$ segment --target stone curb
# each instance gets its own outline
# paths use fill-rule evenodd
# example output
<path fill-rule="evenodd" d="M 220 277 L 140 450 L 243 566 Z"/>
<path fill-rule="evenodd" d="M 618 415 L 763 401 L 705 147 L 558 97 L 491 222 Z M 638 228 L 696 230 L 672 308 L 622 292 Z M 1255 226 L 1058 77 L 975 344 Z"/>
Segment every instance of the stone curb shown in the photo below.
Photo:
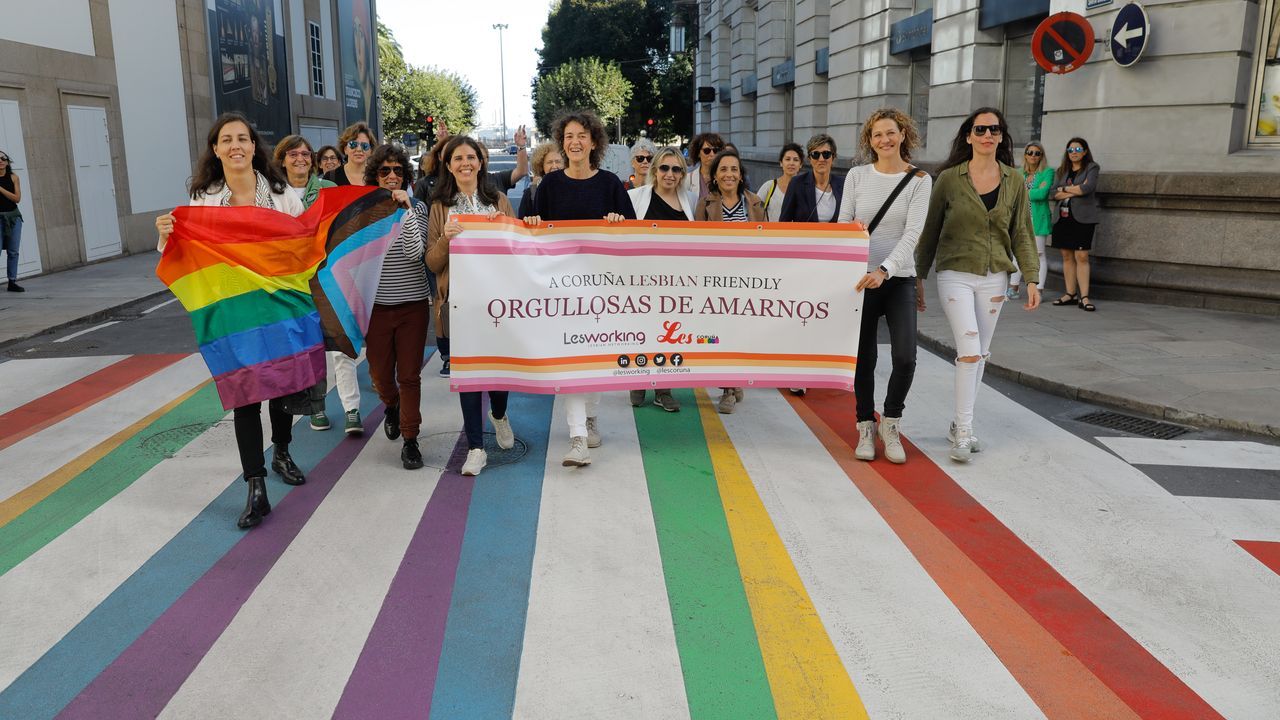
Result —
<path fill-rule="evenodd" d="M 1244 432 L 1274 439 L 1280 438 L 1280 426 L 1221 417 L 1216 415 L 1183 410 L 1171 406 L 1147 402 L 1119 395 L 1078 388 L 1058 381 L 1005 366 L 993 360 L 987 363 L 987 371 L 999 377 L 1011 380 L 1027 387 L 1058 396 L 1138 413 L 1159 419 L 1206 428 Z M 954 345 L 917 331 L 917 338 L 920 345 L 940 354 L 949 361 L 955 355 Z"/>
<path fill-rule="evenodd" d="M 53 333 L 77 324 L 91 322 L 108 318 L 124 308 L 137 303 L 158 298 L 171 293 L 168 287 L 155 292 L 128 300 L 109 307 L 94 311 L 78 318 L 59 323 L 32 333 L 0 341 L 0 350 L 45 334 Z"/>

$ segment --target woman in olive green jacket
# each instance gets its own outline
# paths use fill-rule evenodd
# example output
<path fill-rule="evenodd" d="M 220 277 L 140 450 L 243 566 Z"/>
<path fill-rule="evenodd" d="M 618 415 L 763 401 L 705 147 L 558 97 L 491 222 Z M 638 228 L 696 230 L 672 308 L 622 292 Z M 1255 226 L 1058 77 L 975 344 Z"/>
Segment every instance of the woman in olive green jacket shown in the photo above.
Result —
<path fill-rule="evenodd" d="M 979 108 L 963 122 L 930 197 L 928 216 L 916 249 L 919 304 L 924 305 L 923 280 L 937 261 L 939 298 L 953 333 L 957 354 L 955 381 L 956 411 L 948 436 L 952 443 L 951 459 L 967 463 L 980 446 L 973 434 L 974 405 L 994 331 L 1005 297 L 1009 273 L 1021 267 L 1026 276 L 1038 278 L 1039 271 L 1026 186 L 1020 171 L 1012 167 L 1012 143 L 1004 116 L 994 108 Z M 1040 298 L 1038 282 L 1028 282 L 1028 311 L 1038 307 Z"/>
<path fill-rule="evenodd" d="M 1054 171 L 1048 164 L 1044 146 L 1037 141 L 1031 141 L 1024 148 L 1022 171 L 1030 202 L 1033 230 L 1035 236 L 1037 257 L 1039 261 L 1038 287 L 1043 288 L 1047 274 L 1047 266 L 1045 252 L 1052 230 L 1052 216 L 1049 200 L 1049 195 L 1054 179 Z M 1011 300 L 1017 299 L 1020 293 L 1023 274 L 1018 270 L 1011 275 L 1009 291 L 1005 294 Z"/>

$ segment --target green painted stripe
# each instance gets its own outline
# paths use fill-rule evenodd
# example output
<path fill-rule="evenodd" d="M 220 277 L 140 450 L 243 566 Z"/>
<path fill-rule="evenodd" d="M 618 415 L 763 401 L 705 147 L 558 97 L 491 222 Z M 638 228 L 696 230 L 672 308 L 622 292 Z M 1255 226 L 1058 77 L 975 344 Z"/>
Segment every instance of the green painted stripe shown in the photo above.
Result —
<path fill-rule="evenodd" d="M 691 717 L 695 720 L 718 718 L 733 720 L 776 718 L 775 706 L 737 561 L 693 392 L 681 389 L 675 392 L 685 410 L 674 414 L 655 412 L 653 407 L 637 407 L 634 412 L 638 433 Z"/>
<path fill-rule="evenodd" d="M 0 529 L 0 575 L 5 574 L 118 494 L 164 459 L 170 457 L 227 415 L 218 398 L 215 385 L 210 383 L 146 427 L 52 494 Z"/>
<path fill-rule="evenodd" d="M 198 344 L 202 346 L 209 342 L 235 333 L 287 319 L 302 317 L 317 310 L 310 295 L 294 290 L 278 290 L 274 292 L 259 289 L 228 298 L 190 313 Z"/>

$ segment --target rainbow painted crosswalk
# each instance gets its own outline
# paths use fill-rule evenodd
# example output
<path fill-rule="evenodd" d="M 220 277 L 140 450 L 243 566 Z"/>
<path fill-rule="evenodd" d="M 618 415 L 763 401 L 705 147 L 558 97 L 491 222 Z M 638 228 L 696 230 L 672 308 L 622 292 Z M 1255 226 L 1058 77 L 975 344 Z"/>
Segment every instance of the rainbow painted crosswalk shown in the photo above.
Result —
<path fill-rule="evenodd" d="M 465 450 L 457 401 L 443 380 L 424 377 L 424 471 L 407 472 L 380 429 L 382 410 L 363 375 L 365 435 L 357 439 L 296 424 L 291 450 L 309 481 L 299 488 L 268 479 L 274 512 L 250 533 L 234 527 L 245 496 L 229 420 L 199 355 L 143 355 L 0 362 L 0 384 L 16 389 L 0 399 L 0 718 L 521 718 L 555 720 L 578 718 L 1274 718 L 1280 699 L 1280 576 L 1265 563 L 1278 537 L 1233 537 L 1121 459 L 984 387 L 978 416 L 986 450 L 966 467 L 948 463 L 943 435 L 950 402 L 950 366 L 923 355 L 905 422 L 910 463 L 857 462 L 851 395 L 815 389 L 803 398 L 752 388 L 733 415 L 719 415 L 704 390 L 678 390 L 682 413 L 630 407 L 624 394 L 606 395 L 599 414 L 604 441 L 587 469 L 563 468 L 564 408 L 555 397 L 513 394 L 509 412 L 521 444 L 474 479 L 457 474 Z M 342 414 L 331 392 L 329 414 Z"/>

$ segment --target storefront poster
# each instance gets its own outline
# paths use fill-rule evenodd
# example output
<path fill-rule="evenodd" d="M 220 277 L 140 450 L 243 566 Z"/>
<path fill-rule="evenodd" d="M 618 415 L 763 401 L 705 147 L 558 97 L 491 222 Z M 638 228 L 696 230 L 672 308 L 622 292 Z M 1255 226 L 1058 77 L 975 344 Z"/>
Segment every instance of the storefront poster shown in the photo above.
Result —
<path fill-rule="evenodd" d="M 634 221 L 611 225 L 593 221 L 562 222 L 532 230 L 511 219 L 463 216 L 464 232 L 450 242 L 450 284 L 451 386 L 456 390 L 502 389 L 541 393 L 684 387 L 794 387 L 852 389 L 860 324 L 861 296 L 853 287 L 866 270 L 868 236 L 859 226 L 812 223 L 673 223 Z"/>
<path fill-rule="evenodd" d="M 216 113 L 235 111 L 245 114 L 267 143 L 272 143 L 292 132 L 286 68 L 285 42 L 281 8 L 276 0 L 208 0 L 207 8 L 213 78 L 213 94 Z"/>
<path fill-rule="evenodd" d="M 376 44 L 376 27 L 369 0 L 338 0 L 338 15 L 342 76 L 343 116 L 346 126 L 356 122 L 365 122 L 378 134 L 379 128 L 377 102 L 378 78 L 375 54 Z"/>
<path fill-rule="evenodd" d="M 1264 66 L 1262 71 L 1259 102 L 1255 132 L 1257 136 L 1275 137 L 1280 134 L 1280 1 L 1273 4 L 1268 33 L 1262 50 Z"/>

